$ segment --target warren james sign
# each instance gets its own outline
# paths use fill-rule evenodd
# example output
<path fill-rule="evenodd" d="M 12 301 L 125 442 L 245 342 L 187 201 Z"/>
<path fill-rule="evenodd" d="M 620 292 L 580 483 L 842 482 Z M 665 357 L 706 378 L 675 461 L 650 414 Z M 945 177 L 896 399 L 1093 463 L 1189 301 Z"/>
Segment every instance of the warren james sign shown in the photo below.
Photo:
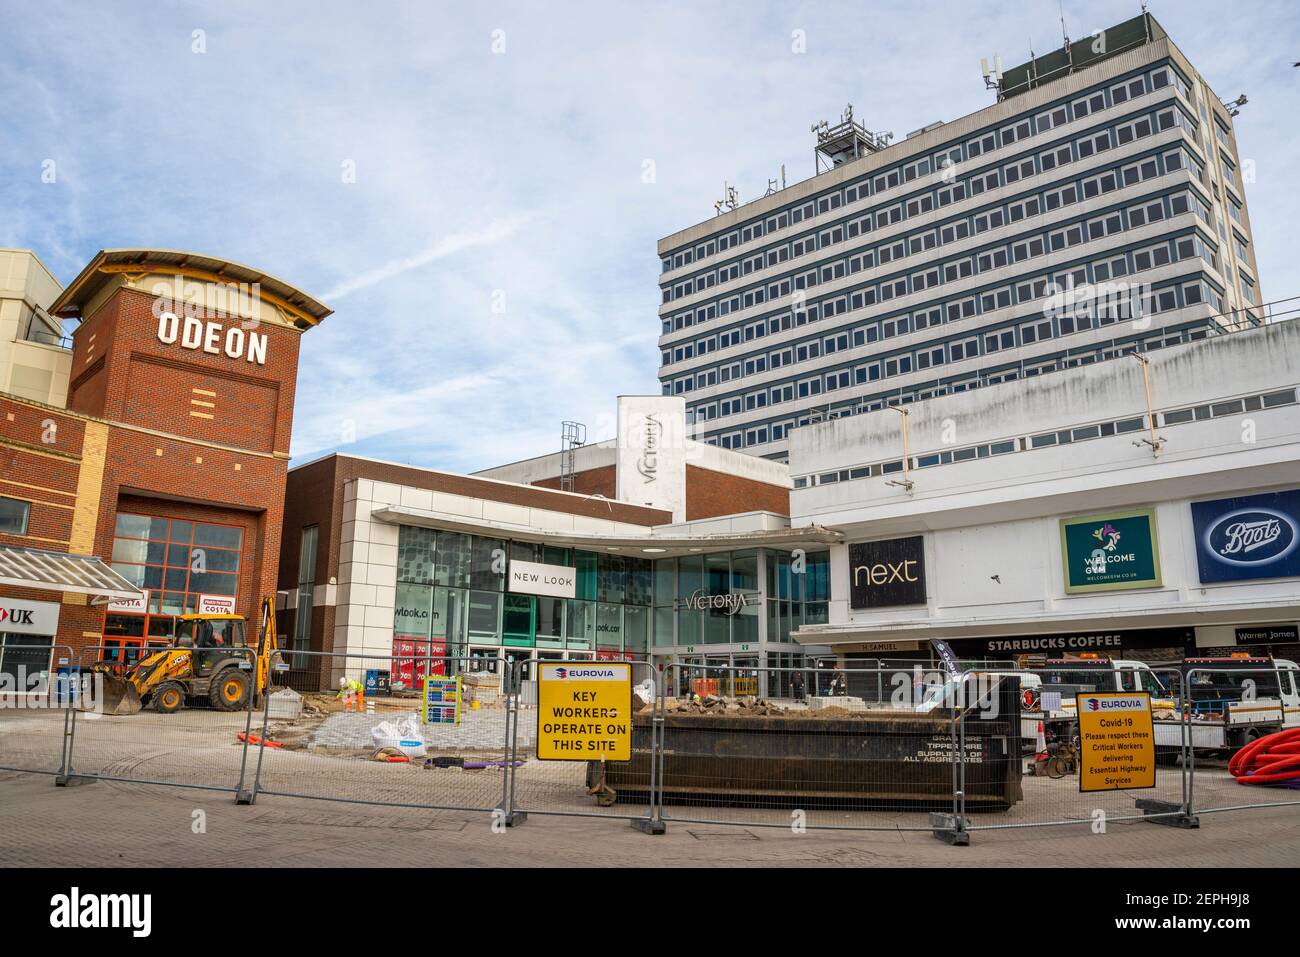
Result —
<path fill-rule="evenodd" d="M 851 609 L 861 609 L 905 605 L 926 604 L 926 590 L 924 554 L 924 540 L 922 536 L 850 544 L 849 548 Z"/>
<path fill-rule="evenodd" d="M 1191 503 L 1200 582 L 1206 583 L 1300 576 L 1300 489 L 1281 492 Z"/>
<path fill-rule="evenodd" d="M 1066 594 L 1158 587 L 1161 583 L 1155 515 L 1151 509 L 1084 516 L 1060 520 L 1060 530 Z"/>

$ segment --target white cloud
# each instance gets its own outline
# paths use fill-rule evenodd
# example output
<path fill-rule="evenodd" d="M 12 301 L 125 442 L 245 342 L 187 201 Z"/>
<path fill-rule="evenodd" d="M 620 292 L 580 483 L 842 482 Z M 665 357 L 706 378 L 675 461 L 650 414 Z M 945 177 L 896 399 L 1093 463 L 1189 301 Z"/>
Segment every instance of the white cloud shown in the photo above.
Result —
<path fill-rule="evenodd" d="M 472 248 L 496 242 L 513 234 L 523 221 L 523 216 L 503 221 L 494 221 L 481 231 L 447 236 L 417 254 L 397 259 L 348 279 L 323 294 L 320 298 L 327 303 L 340 299 L 358 290 L 372 286 L 406 272 L 420 268 L 441 259 Z"/>

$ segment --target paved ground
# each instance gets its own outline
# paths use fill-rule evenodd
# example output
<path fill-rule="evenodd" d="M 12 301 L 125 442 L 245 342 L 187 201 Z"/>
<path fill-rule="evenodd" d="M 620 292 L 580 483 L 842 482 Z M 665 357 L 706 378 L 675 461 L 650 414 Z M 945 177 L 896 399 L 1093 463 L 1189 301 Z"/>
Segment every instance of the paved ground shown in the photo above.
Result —
<path fill-rule="evenodd" d="M 494 833 L 488 813 L 407 811 L 264 795 L 251 807 L 235 806 L 228 794 L 108 781 L 57 789 L 48 775 L 0 771 L 0 866 L 244 866 L 453 865 L 476 866 L 926 866 L 1003 865 L 1040 866 L 1295 867 L 1300 865 L 1300 808 L 1262 808 L 1204 816 L 1200 830 L 1187 831 L 1138 822 L 1112 823 L 1105 834 L 1093 835 L 1086 825 L 976 833 L 970 848 L 948 848 L 925 833 L 898 831 L 859 833 L 809 831 L 799 836 L 782 829 L 671 824 L 667 835 L 647 837 L 620 821 L 534 816 L 521 827 Z M 196 812 L 203 812 L 206 833 L 194 833 Z"/>

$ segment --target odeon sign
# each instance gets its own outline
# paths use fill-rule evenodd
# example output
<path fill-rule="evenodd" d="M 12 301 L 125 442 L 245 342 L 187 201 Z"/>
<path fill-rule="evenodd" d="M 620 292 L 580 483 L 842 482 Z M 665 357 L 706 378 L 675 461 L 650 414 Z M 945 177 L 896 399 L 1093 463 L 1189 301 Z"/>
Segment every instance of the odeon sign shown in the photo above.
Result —
<path fill-rule="evenodd" d="M 192 316 L 180 317 L 171 312 L 162 312 L 159 317 L 157 338 L 165 344 L 177 344 L 186 349 L 199 350 L 212 355 L 224 355 L 233 359 L 244 359 L 248 362 L 265 366 L 267 349 L 267 335 L 237 325 L 225 326 L 218 322 L 201 320 Z"/>

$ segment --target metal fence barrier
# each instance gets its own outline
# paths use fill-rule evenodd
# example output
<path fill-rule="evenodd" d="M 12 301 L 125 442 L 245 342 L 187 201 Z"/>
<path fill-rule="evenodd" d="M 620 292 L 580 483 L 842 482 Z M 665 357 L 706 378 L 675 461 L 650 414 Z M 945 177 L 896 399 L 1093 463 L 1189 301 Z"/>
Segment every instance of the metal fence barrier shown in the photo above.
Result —
<path fill-rule="evenodd" d="M 1178 668 L 1157 668 L 1146 671 L 1103 670 L 1096 674 L 1071 675 L 1066 665 L 1051 668 L 979 669 L 967 672 L 979 686 L 996 679 L 1015 680 L 1020 697 L 1017 719 L 1020 727 L 1022 767 L 1021 800 L 1004 815 L 966 816 L 962 828 L 971 831 L 1052 825 L 1085 824 L 1100 832 L 1110 823 L 1141 819 L 1160 820 L 1186 817 L 1187 774 L 1183 758 L 1182 707 L 1178 692 Z M 1084 792 L 1080 782 L 1081 747 L 1075 693 L 1143 691 L 1151 694 L 1156 757 L 1154 787 L 1130 788 Z M 983 706 L 982 701 L 959 717 L 961 732 Z M 962 768 L 968 776 L 971 765 L 969 758 Z M 961 804 L 968 807 L 969 791 Z"/>
<path fill-rule="evenodd" d="M 689 696 L 662 694 L 657 803 L 665 822 L 815 829 L 933 831 L 932 813 L 954 814 L 958 761 L 958 725 L 952 713 L 938 706 L 933 690 L 943 686 L 943 672 L 933 668 L 865 667 L 836 669 L 804 668 L 709 667 L 673 665 L 666 670 L 666 688 L 687 691 Z M 1019 782 L 1009 758 L 978 772 L 972 806 L 998 808 L 1015 801 Z M 991 729 L 982 725 L 971 737 L 987 735 Z"/>
<path fill-rule="evenodd" d="M 509 776 L 510 718 L 514 700 L 506 683 L 509 664 L 501 659 L 457 657 L 411 657 L 298 651 L 284 654 L 293 675 L 316 674 L 333 690 L 312 694 L 268 695 L 255 732 L 254 765 L 249 801 L 265 794 L 374 805 L 492 812 L 504 807 Z M 431 701 L 424 701 L 424 676 L 429 676 Z"/>
<path fill-rule="evenodd" d="M 1290 787 L 1245 784 L 1248 776 L 1234 777 L 1228 767 L 1229 758 L 1240 750 L 1278 730 L 1300 728 L 1300 704 L 1296 695 L 1300 681 L 1300 674 L 1276 668 L 1196 666 L 1186 670 L 1184 695 L 1187 705 L 1187 727 L 1192 746 L 1189 752 L 1188 811 L 1194 815 L 1264 807 L 1300 806 L 1300 781 L 1292 781 Z M 1300 757 L 1288 765 L 1291 770 L 1300 770 Z"/>
<path fill-rule="evenodd" d="M 1300 718 L 1291 672 L 1243 665 L 1163 667 L 1142 670 L 970 667 L 960 675 L 904 662 L 843 669 L 634 663 L 630 762 L 537 759 L 539 713 L 529 662 L 477 657 L 438 658 L 286 651 L 265 697 L 233 713 L 196 703 L 173 714 L 103 715 L 93 672 L 113 645 L 82 649 L 76 665 L 67 646 L 54 647 L 58 670 L 23 700 L 44 706 L 0 708 L 0 769 L 56 774 L 59 783 L 101 779 L 232 791 L 243 804 L 268 795 L 396 807 L 489 812 L 511 825 L 533 814 L 625 820 L 653 834 L 670 823 L 870 831 L 928 831 L 953 843 L 967 843 L 974 832 L 1066 825 L 1092 826 L 1139 820 L 1193 827 L 1204 813 L 1300 805 L 1300 790 L 1240 784 L 1227 762 L 1245 744 Z M 1157 762 L 1154 787 L 1085 792 L 1080 789 L 1080 737 L 1075 692 L 1150 692 Z"/>
<path fill-rule="evenodd" d="M 247 739 L 255 710 L 256 649 L 223 647 L 210 649 L 224 661 L 232 661 L 228 669 L 245 673 L 249 686 L 242 704 L 230 711 L 206 698 L 185 698 L 178 711 L 159 713 L 153 700 L 140 702 L 146 707 L 134 714 L 108 714 L 105 708 L 103 672 L 125 672 L 120 645 L 94 645 L 81 648 L 78 659 L 81 690 L 71 711 L 67 764 L 58 783 L 71 784 L 86 780 L 110 780 L 234 792 L 242 792 L 248 771 Z M 218 689 L 227 670 L 214 662 L 209 684 Z M 168 646 L 145 648 L 139 659 Z"/>
<path fill-rule="evenodd" d="M 649 803 L 608 802 L 606 776 L 617 773 L 622 765 L 583 760 L 542 760 L 537 757 L 538 724 L 543 717 L 537 700 L 536 681 L 526 682 L 517 679 L 514 686 L 522 692 L 514 698 L 511 745 L 512 772 L 506 807 L 508 823 L 514 824 L 528 815 L 579 816 L 648 821 L 652 810 Z M 632 685 L 643 688 L 644 698 L 634 694 L 633 707 L 632 765 L 649 769 L 652 751 L 649 737 L 638 733 L 640 727 L 650 728 L 657 697 L 645 688 L 653 687 L 657 671 L 645 662 L 631 662 Z M 530 663 L 518 661 L 516 668 L 525 668 Z M 533 694 L 525 693 L 532 684 Z M 649 794 L 648 779 L 644 791 Z"/>
<path fill-rule="evenodd" d="M 29 674 L 25 663 L 11 666 L 8 662 L 0 679 L 0 769 L 59 775 L 65 770 L 71 707 L 77 691 L 73 678 L 72 651 L 68 645 L 40 645 L 4 644 L 0 652 L 33 652 L 18 659 L 44 657 L 53 664 L 54 670 L 44 666 Z"/>

